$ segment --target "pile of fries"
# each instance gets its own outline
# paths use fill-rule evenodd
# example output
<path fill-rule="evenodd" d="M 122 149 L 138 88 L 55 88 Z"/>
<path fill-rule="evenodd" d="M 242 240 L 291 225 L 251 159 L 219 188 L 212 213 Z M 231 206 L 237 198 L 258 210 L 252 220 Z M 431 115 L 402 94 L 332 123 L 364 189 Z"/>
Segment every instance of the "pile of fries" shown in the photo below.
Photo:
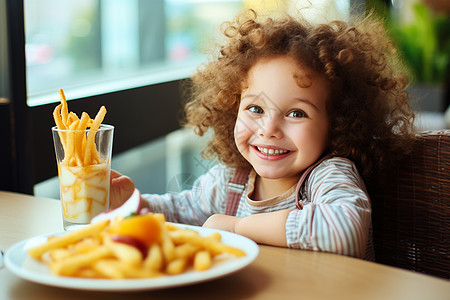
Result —
<path fill-rule="evenodd" d="M 177 275 L 190 270 L 201 271 L 209 269 L 215 261 L 237 257 L 246 256 L 245 252 L 241 250 L 221 243 L 221 233 L 215 232 L 206 237 L 193 230 L 183 229 L 170 223 L 166 223 L 162 214 L 146 214 L 152 217 L 158 222 L 157 235 L 151 244 L 146 245 L 145 251 L 129 243 L 119 242 L 111 231 L 115 227 L 128 218 L 117 218 L 113 221 L 107 220 L 97 222 L 60 236 L 52 236 L 48 238 L 47 242 L 30 249 L 28 253 L 32 257 L 47 264 L 52 273 L 61 276 L 88 278 L 122 279 L 131 278 L 148 278 L 169 275 Z"/>
<path fill-rule="evenodd" d="M 99 110 L 94 120 L 85 112 L 83 112 L 80 119 L 75 113 L 68 111 L 68 105 L 63 90 L 59 89 L 61 103 L 54 109 L 53 116 L 57 127 L 61 130 L 68 130 L 68 132 L 59 132 L 60 139 L 64 149 L 65 156 L 62 164 L 69 166 L 85 166 L 102 163 L 95 145 L 95 136 L 106 114 L 106 109 L 103 105 Z M 89 126 L 89 132 L 86 137 L 85 131 Z"/>

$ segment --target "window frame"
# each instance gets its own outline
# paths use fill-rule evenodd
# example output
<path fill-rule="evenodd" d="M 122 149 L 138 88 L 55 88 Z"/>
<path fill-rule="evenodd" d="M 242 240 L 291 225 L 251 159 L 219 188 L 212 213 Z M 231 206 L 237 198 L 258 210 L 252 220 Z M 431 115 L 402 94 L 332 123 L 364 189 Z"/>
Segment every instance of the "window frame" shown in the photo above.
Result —
<path fill-rule="evenodd" d="M 8 70 L 9 104 L 0 106 L 0 116 L 5 116 L 6 127 L 0 131 L 0 138 L 3 144 L 0 159 L 0 166 L 5 166 L 0 175 L 0 190 L 5 190 L 33 194 L 33 188 L 35 184 L 57 175 L 57 168 L 50 128 L 54 125 L 52 114 L 55 103 L 29 107 L 27 103 L 25 48 L 24 5 L 23 1 L 9 0 L 1 0 L 6 2 L 7 20 L 7 36 L 9 65 Z M 104 122 L 115 126 L 115 131 L 113 145 L 113 156 L 117 154 L 155 139 L 180 128 L 180 123 L 183 99 L 182 88 L 188 80 L 183 79 L 133 88 L 77 99 L 69 100 L 70 111 L 79 112 L 85 111 L 94 116 L 101 105 L 105 105 L 108 111 Z"/>

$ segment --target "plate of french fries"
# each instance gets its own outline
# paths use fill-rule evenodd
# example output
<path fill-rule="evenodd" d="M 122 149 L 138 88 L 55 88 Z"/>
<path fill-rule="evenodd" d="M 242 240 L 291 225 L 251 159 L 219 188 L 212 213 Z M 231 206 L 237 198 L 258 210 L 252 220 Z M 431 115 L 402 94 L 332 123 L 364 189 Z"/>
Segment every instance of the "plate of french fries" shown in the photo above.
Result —
<path fill-rule="evenodd" d="M 126 218 L 118 217 L 113 220 L 102 220 L 73 231 L 44 235 L 28 239 L 15 244 L 6 251 L 5 260 L 6 267 L 13 273 L 24 279 L 41 284 L 72 289 L 102 291 L 135 291 L 168 288 L 193 284 L 224 277 L 244 268 L 255 260 L 259 252 L 258 244 L 247 238 L 230 232 L 195 226 L 166 222 L 161 214 L 150 213 Z"/>

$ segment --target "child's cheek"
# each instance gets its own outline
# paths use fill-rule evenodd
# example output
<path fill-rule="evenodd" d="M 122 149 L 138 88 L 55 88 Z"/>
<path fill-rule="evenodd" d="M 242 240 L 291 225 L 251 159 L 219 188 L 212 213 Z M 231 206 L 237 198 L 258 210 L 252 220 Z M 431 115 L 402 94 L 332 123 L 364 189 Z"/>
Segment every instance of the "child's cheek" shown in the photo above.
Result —
<path fill-rule="evenodd" d="M 251 131 L 249 127 L 245 125 L 245 120 L 241 119 L 243 118 L 238 118 L 235 125 L 234 132 L 234 137 L 235 143 L 239 150 L 241 151 L 241 149 L 245 147 L 246 144 L 248 144 L 248 141 L 251 135 Z"/>
<path fill-rule="evenodd" d="M 236 144 L 237 144 L 242 140 L 244 135 L 245 135 L 246 130 L 244 124 L 242 124 L 242 119 L 238 117 L 235 124 L 234 131 L 234 136 Z"/>

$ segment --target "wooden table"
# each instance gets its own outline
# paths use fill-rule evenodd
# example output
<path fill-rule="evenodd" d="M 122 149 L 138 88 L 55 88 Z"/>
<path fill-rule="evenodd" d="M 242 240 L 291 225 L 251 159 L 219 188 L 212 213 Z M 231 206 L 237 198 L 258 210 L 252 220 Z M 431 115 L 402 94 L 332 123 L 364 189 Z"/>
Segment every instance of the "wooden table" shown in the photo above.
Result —
<path fill-rule="evenodd" d="M 16 276 L 4 267 L 0 269 L 0 299 L 12 300 L 17 299 L 61 299 L 68 300 L 75 299 L 94 300 L 135 299 L 298 299 L 383 299 L 407 300 L 420 299 L 450 299 L 450 281 L 361 260 L 338 255 L 265 246 L 260 246 L 260 255 L 250 266 L 229 276 L 204 283 L 184 287 L 131 293 L 116 293 L 82 291 L 51 287 L 29 282 Z M 39 198 L 26 195 L 4 192 L 0 192 L 0 249 L 4 251 L 17 242 L 38 235 L 62 231 L 61 203 L 57 200 Z"/>

